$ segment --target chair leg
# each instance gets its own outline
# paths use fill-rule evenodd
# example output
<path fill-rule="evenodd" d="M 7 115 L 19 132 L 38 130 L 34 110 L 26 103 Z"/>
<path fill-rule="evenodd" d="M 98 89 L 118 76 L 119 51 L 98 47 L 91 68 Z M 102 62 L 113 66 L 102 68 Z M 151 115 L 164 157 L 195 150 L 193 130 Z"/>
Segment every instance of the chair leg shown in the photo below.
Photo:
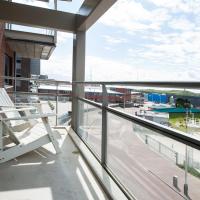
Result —
<path fill-rule="evenodd" d="M 3 130 L 7 131 L 9 135 L 9 137 L 14 143 L 18 145 L 19 143 L 20 145 L 20 142 L 16 136 L 15 135 L 11 128 L 9 128 L 7 124 L 4 122 L 2 122 L 2 126 Z"/>
<path fill-rule="evenodd" d="M 22 155 L 26 153 L 34 150 L 44 145 L 49 143 L 49 138 L 48 134 L 43 136 L 37 140 L 24 145 L 25 144 L 20 144 L 5 150 L 1 152 L 0 153 L 0 163 L 3 163 L 10 160 Z"/>
<path fill-rule="evenodd" d="M 49 124 L 48 117 L 42 117 L 42 120 L 48 134 L 51 142 L 52 142 L 53 145 L 57 154 L 61 152 L 59 146 L 59 145 L 51 128 Z"/>

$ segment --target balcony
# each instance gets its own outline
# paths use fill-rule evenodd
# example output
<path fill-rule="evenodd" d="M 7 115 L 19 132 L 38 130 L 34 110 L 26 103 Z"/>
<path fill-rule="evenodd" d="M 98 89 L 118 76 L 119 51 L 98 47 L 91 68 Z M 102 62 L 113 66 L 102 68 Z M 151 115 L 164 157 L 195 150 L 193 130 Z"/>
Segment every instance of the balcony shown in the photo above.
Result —
<path fill-rule="evenodd" d="M 174 110 L 174 102 L 169 103 L 163 96 L 154 96 L 150 93 L 148 97 L 144 97 L 148 92 L 153 90 L 156 95 L 170 94 L 172 90 L 174 95 L 184 95 L 192 102 L 192 98 L 199 99 L 198 93 L 200 84 L 196 83 L 138 82 L 76 82 L 72 83 L 81 91 L 81 96 L 76 97 L 78 105 L 76 124 L 77 129 L 71 127 L 71 114 L 72 88 L 70 82 L 16 78 L 9 77 L 18 81 L 26 81 L 30 83 L 32 92 L 14 91 L 9 92 L 15 102 L 19 104 L 27 103 L 28 98 L 34 104 L 31 97 L 37 96 L 43 104 L 42 111 L 56 113 L 56 117 L 51 118 L 51 126 L 58 132 L 57 136 L 62 153 L 59 155 L 55 155 L 51 145 L 47 145 L 3 164 L 0 167 L 3 179 L 1 197 L 7 196 L 11 199 L 15 196 L 28 195 L 33 191 L 45 194 L 47 199 L 64 199 L 69 198 L 82 199 L 110 199 L 149 199 L 199 199 L 198 189 L 200 184 L 199 175 L 200 164 L 199 160 L 200 138 L 198 131 L 200 127 L 196 121 L 196 128 L 190 126 L 193 119 L 198 119 L 198 101 L 194 104 L 196 108 L 191 108 L 182 114 L 183 118 L 187 117 L 186 127 L 174 127 L 180 119 L 180 115 L 175 124 L 167 114 L 165 118 L 157 113 L 157 109 Z M 123 88 L 129 93 L 116 92 L 114 88 Z M 129 103 L 140 100 L 140 106 Z M 148 119 L 153 112 L 157 118 Z M 51 111 L 51 104 L 55 108 Z M 169 123 L 162 123 L 167 119 Z M 83 195 L 76 196 L 77 192 Z M 72 111 L 72 119 L 74 114 Z"/>
<path fill-rule="evenodd" d="M 56 137 L 59 143 L 61 153 L 56 155 L 52 144 L 48 144 L 35 150 L 4 163 L 0 163 L 0 173 L 2 182 L 0 182 L 1 189 L 0 194 L 0 198 L 6 198 L 10 199 L 21 198 L 37 199 L 42 195 L 46 200 L 61 199 L 111 199 L 110 194 L 106 191 L 101 183 L 96 177 L 94 170 L 101 174 L 101 177 L 107 185 L 112 188 L 115 193 L 114 196 L 118 196 L 119 200 L 125 198 L 123 194 L 119 189 L 111 178 L 98 162 L 85 145 L 70 127 L 71 114 L 71 102 L 72 88 L 69 82 L 50 80 L 44 80 L 32 78 L 1 77 L 1 79 L 14 80 L 15 83 L 26 82 L 30 87 L 30 91 L 28 92 L 10 90 L 7 91 L 12 99 L 16 106 L 34 106 L 37 110 L 37 103 L 40 99 L 42 113 L 47 113 L 56 114 L 49 119 L 51 125 L 56 133 Z M 91 170 L 87 160 L 89 158 L 94 169 Z M 33 97 L 37 97 L 36 101 Z"/>
<path fill-rule="evenodd" d="M 28 28 L 29 27 L 17 26 L 9 24 L 6 24 L 5 35 L 6 41 L 11 49 L 16 52 L 20 56 L 26 58 L 30 58 L 43 59 L 47 60 L 49 58 L 56 46 L 56 31 L 52 31 L 37 29 L 35 34 L 33 31 L 34 31 L 33 27 L 29 32 L 21 30 L 27 30 Z M 43 33 L 46 32 L 45 34 Z"/>
<path fill-rule="evenodd" d="M 199 189 L 200 183 L 200 163 L 199 159 L 200 153 L 200 138 L 199 134 L 200 128 L 200 82 L 85 82 L 85 62 L 86 32 L 115 2 L 115 0 L 101 0 L 95 1 L 85 0 L 77 13 L 65 12 L 4 1 L 0 1 L 0 19 L 5 22 L 34 27 L 46 28 L 73 33 L 73 66 L 72 83 L 52 80 L 27 79 L 14 77 L 0 77 L 4 79 L 11 79 L 14 87 L 7 91 L 14 102 L 19 106 L 27 105 L 36 106 L 39 99 L 41 103 L 40 110 L 44 113 L 51 112 L 50 124 L 57 136 L 62 153 L 56 156 L 51 143 L 0 165 L 1 185 L 0 198 L 14 199 L 19 198 L 39 199 L 44 196 L 48 199 L 111 199 L 124 200 L 128 199 L 151 200 L 163 200 L 200 199 Z M 29 91 L 16 90 L 16 84 L 22 81 L 28 81 Z M 13 37 L 22 37 L 16 33 Z M 30 36 L 24 35 L 25 39 Z"/>

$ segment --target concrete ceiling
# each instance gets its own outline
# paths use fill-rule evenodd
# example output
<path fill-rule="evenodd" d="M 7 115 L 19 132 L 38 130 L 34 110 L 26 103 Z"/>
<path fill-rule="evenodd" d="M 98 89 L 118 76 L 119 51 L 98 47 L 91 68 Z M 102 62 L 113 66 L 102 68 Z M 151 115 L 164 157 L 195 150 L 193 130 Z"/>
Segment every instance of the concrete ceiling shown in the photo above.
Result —
<path fill-rule="evenodd" d="M 5 34 L 6 40 L 8 44 L 13 51 L 17 52 L 17 54 L 23 57 L 27 58 L 48 59 L 53 51 L 55 49 L 56 45 L 54 41 L 54 37 L 52 36 L 45 35 L 33 33 L 21 32 L 22 31 L 5 30 Z"/>

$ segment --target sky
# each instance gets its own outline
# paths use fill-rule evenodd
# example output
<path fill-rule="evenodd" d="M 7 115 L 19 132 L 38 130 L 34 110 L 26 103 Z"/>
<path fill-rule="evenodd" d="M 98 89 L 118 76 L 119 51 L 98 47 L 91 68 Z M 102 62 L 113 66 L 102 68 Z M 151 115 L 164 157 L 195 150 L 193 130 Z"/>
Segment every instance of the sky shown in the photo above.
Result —
<path fill-rule="evenodd" d="M 91 81 L 185 81 L 199 81 L 200 75 L 200 0 L 118 0 L 113 7 L 108 10 L 101 19 L 87 31 L 86 40 L 86 75 L 85 79 Z M 68 33 L 58 32 L 58 41 L 56 49 L 49 60 L 41 62 L 41 73 L 49 75 L 49 78 L 54 78 L 60 80 L 71 80 L 72 74 L 72 39 L 73 35 Z M 68 11 L 77 10 L 82 1 L 74 0 L 70 3 L 60 4 L 59 8 Z"/>

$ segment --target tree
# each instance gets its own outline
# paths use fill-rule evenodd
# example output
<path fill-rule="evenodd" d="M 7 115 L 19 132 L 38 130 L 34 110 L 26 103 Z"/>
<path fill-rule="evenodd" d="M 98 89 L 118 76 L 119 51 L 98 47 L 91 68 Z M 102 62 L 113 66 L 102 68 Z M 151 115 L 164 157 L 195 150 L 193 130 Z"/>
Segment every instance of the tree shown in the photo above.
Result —
<path fill-rule="evenodd" d="M 176 101 L 176 108 L 191 108 L 191 104 L 189 100 L 188 99 L 178 98 Z"/>

